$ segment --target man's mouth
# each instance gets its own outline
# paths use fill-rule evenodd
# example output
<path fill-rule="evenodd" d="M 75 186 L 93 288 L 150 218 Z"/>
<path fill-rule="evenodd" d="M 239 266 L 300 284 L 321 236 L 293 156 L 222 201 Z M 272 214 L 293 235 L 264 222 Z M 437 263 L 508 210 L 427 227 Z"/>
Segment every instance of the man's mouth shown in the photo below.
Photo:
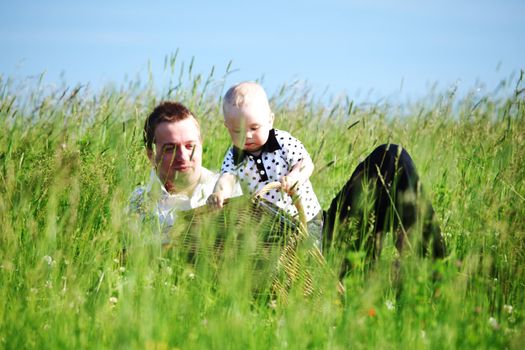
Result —
<path fill-rule="evenodd" d="M 191 167 L 190 165 L 175 165 L 174 168 L 175 171 L 183 172 L 188 170 L 192 168 Z"/>

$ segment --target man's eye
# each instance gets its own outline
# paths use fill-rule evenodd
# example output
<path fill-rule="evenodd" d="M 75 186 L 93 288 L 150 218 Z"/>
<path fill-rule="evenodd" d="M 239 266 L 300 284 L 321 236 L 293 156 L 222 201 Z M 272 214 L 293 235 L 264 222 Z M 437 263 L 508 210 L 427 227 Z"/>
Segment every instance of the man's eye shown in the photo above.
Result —
<path fill-rule="evenodd" d="M 193 149 L 195 146 L 196 145 L 191 144 L 187 144 L 185 147 L 189 150 Z"/>
<path fill-rule="evenodd" d="M 164 153 L 172 153 L 174 151 L 175 147 L 174 145 L 165 145 L 163 149 Z"/>

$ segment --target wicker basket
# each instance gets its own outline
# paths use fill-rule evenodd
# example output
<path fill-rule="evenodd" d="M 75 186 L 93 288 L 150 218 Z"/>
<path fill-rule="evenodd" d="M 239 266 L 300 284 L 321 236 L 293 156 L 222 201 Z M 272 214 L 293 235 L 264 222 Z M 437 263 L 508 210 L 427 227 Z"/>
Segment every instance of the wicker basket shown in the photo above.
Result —
<path fill-rule="evenodd" d="M 218 273 L 225 254 L 238 254 L 245 257 L 249 256 L 254 290 L 262 293 L 269 290 L 285 298 L 290 288 L 299 283 L 303 286 L 305 295 L 318 294 L 312 283 L 312 269 L 325 268 L 325 262 L 321 252 L 308 236 L 304 210 L 297 199 L 294 203 L 298 212 L 298 217 L 292 217 L 281 209 L 261 197 L 268 191 L 280 188 L 280 183 L 275 182 L 267 185 L 260 191 L 250 198 L 240 197 L 227 200 L 223 210 L 216 210 L 206 207 L 201 207 L 190 211 L 182 212 L 178 215 L 177 223 L 172 232 L 170 246 L 192 263 L 196 263 L 203 258 L 216 267 Z"/>

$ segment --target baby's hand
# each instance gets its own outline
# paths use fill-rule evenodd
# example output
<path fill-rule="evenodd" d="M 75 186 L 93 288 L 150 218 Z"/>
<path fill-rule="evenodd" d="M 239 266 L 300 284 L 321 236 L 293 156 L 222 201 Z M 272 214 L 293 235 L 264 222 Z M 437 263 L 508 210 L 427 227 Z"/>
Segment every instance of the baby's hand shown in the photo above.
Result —
<path fill-rule="evenodd" d="M 214 192 L 208 197 L 207 201 L 207 205 L 213 208 L 222 208 L 224 203 L 224 197 L 222 192 Z"/>
<path fill-rule="evenodd" d="M 283 176 L 280 178 L 281 188 L 282 190 L 291 195 L 295 194 L 297 190 L 298 186 L 298 181 L 295 177 L 291 176 Z"/>

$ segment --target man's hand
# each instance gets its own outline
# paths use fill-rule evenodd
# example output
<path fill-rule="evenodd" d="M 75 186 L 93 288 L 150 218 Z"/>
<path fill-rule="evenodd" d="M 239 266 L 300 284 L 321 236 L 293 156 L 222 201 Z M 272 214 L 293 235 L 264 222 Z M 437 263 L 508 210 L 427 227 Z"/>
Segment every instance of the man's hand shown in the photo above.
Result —
<path fill-rule="evenodd" d="M 290 195 L 294 195 L 297 190 L 299 186 L 298 180 L 294 177 L 289 175 L 287 176 L 283 176 L 280 178 L 281 188 L 282 190 Z"/>
<path fill-rule="evenodd" d="M 218 209 L 223 207 L 224 203 L 224 196 L 223 192 L 217 191 L 219 192 L 215 192 L 210 195 L 207 200 L 207 205 L 213 208 Z"/>

